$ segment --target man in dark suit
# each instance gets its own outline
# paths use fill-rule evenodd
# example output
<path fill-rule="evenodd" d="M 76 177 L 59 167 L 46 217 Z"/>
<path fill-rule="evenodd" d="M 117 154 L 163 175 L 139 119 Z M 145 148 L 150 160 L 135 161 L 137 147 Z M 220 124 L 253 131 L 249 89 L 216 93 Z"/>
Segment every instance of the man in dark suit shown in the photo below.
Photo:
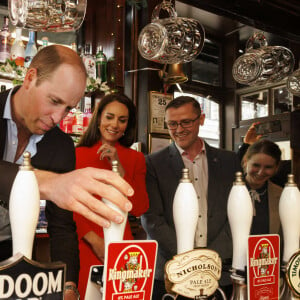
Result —
<path fill-rule="evenodd" d="M 79 263 L 77 234 L 71 211 L 74 210 L 102 226 L 109 226 L 109 221 L 122 222 L 121 216 L 96 199 L 94 195 L 102 196 L 114 202 L 121 201 L 119 206 L 125 210 L 130 210 L 131 204 L 125 196 L 133 193 L 129 185 L 112 172 L 90 168 L 73 171 L 75 164 L 75 152 L 72 140 L 56 126 L 71 108 L 75 107 L 84 94 L 86 82 L 86 71 L 80 57 L 72 50 L 63 46 L 54 45 L 42 49 L 34 58 L 27 72 L 22 85 L 0 95 L 0 261 L 11 256 L 11 236 L 8 212 L 10 191 L 19 166 L 22 162 L 24 151 L 30 151 L 32 158 L 32 163 L 38 181 L 41 199 L 47 199 L 46 213 L 50 238 L 51 257 L 53 261 L 64 261 L 67 266 L 65 299 L 77 299 L 76 290 L 76 284 L 78 279 Z M 118 190 L 114 189 L 110 185 L 116 186 Z"/>
<path fill-rule="evenodd" d="M 153 299 L 160 299 L 165 292 L 163 278 L 165 263 L 177 254 L 176 235 L 173 218 L 173 199 L 182 174 L 182 168 L 188 168 L 199 200 L 199 215 L 195 238 L 195 247 L 206 247 L 219 253 L 223 261 L 223 267 L 231 267 L 232 249 L 232 238 L 227 216 L 227 199 L 235 177 L 235 172 L 241 169 L 236 153 L 211 147 L 198 136 L 200 126 L 204 124 L 205 115 L 201 113 L 200 105 L 193 97 L 181 96 L 170 102 L 166 108 L 165 118 L 173 143 L 169 146 L 146 157 L 147 169 L 146 181 L 150 204 L 150 208 L 142 217 L 142 224 L 149 238 L 158 241 L 158 253 L 154 286 Z M 220 284 L 224 286 L 230 286 L 229 273 L 223 272 Z"/>

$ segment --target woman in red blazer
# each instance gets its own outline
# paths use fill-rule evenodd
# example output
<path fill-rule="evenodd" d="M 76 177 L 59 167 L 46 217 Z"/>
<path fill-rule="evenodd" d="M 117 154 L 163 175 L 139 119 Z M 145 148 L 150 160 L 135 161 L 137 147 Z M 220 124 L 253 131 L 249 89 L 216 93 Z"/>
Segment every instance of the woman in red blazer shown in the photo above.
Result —
<path fill-rule="evenodd" d="M 119 163 L 119 171 L 121 176 L 134 188 L 135 192 L 130 199 L 133 205 L 133 210 L 129 213 L 137 217 L 147 211 L 149 203 L 145 182 L 146 167 L 144 155 L 140 152 L 138 152 L 129 148 L 134 141 L 136 122 L 136 113 L 134 104 L 127 96 L 120 94 L 109 94 L 104 97 L 96 108 L 87 130 L 81 139 L 76 149 L 76 168 L 95 167 L 112 170 L 112 160 L 117 160 Z M 80 268 L 78 288 L 82 298 L 84 298 L 89 273 L 90 265 L 102 265 L 104 258 L 104 241 L 102 228 L 89 221 L 85 218 L 78 214 L 74 214 L 74 218 L 76 222 L 79 241 L 80 259 Z M 132 240 L 133 238 L 128 220 L 127 222 L 124 235 L 124 240 Z"/>

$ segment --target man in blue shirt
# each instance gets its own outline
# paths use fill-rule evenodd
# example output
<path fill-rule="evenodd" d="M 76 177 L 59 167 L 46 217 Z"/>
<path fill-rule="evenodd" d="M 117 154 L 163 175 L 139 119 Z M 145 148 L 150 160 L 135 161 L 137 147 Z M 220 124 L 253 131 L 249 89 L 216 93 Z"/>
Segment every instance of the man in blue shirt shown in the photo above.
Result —
<path fill-rule="evenodd" d="M 8 208 L 10 190 L 22 159 L 24 151 L 31 151 L 32 161 L 39 186 L 41 199 L 47 199 L 46 213 L 51 244 L 50 248 L 52 261 L 60 260 L 67 264 L 67 272 L 66 279 L 69 285 L 76 287 L 79 266 L 77 234 L 71 211 L 75 211 L 102 226 L 109 226 L 110 221 L 121 222 L 122 217 L 103 203 L 96 199 L 94 195 L 102 196 L 118 204 L 122 209 L 127 211 L 131 209 L 131 203 L 125 198 L 133 193 L 131 187 L 124 181 L 112 172 L 90 168 L 73 171 L 75 166 L 75 152 L 72 140 L 56 126 L 69 110 L 75 107 L 84 94 L 86 82 L 86 72 L 80 57 L 72 50 L 64 46 L 54 45 L 43 49 L 34 57 L 21 86 L 0 94 L 0 214 L 1 218 L 0 227 L 0 261 L 11 256 L 11 237 L 8 214 Z M 75 299 L 74 289 L 67 289 L 65 293 L 65 299 Z"/>

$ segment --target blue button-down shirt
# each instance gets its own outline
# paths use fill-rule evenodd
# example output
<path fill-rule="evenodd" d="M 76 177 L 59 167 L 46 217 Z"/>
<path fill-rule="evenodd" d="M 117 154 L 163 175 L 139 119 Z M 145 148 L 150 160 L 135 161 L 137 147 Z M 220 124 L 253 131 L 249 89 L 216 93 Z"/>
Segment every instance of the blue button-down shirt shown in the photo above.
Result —
<path fill-rule="evenodd" d="M 4 110 L 3 118 L 7 120 L 7 131 L 6 142 L 3 159 L 5 161 L 14 162 L 18 144 L 18 132 L 16 124 L 12 119 L 11 108 L 11 101 L 12 89 L 8 96 Z M 5 241 L 3 240 L 11 239 L 11 232 L 8 209 L 0 205 L 0 241 Z M 36 154 L 37 150 L 37 144 L 43 137 L 43 135 L 37 135 L 33 134 L 30 138 L 25 150 L 30 152 L 32 158 Z M 18 164 L 22 164 L 23 160 L 23 155 L 21 155 L 16 162 Z"/>
<path fill-rule="evenodd" d="M 3 117 L 7 120 L 7 131 L 6 142 L 3 159 L 6 161 L 10 162 L 14 162 L 18 144 L 18 132 L 16 124 L 13 120 L 12 118 L 11 109 L 11 97 L 13 89 L 9 92 L 8 98 L 4 109 L 4 113 Z M 34 134 L 32 135 L 31 135 L 28 143 L 24 151 L 24 152 L 27 151 L 31 153 L 31 157 L 32 157 L 36 154 L 37 150 L 37 144 L 43 137 L 43 135 L 38 135 Z M 22 164 L 23 160 L 23 155 L 21 155 L 16 162 L 18 164 Z"/>

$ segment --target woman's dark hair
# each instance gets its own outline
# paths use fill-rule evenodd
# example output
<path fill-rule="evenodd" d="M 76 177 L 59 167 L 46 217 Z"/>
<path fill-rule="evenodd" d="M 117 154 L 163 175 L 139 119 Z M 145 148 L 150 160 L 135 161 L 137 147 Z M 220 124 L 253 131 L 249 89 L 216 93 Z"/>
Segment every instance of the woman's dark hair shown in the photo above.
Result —
<path fill-rule="evenodd" d="M 276 162 L 277 166 L 280 163 L 281 159 L 281 151 L 278 145 L 275 143 L 269 140 L 265 139 L 261 139 L 251 145 L 247 150 L 243 158 L 243 161 L 242 165 L 244 165 L 245 161 L 249 160 L 253 155 L 261 153 L 268 155 L 273 158 Z"/>
<path fill-rule="evenodd" d="M 81 138 L 77 146 L 84 146 L 91 147 L 100 140 L 101 134 L 99 128 L 99 123 L 102 112 L 107 105 L 112 102 L 116 101 L 126 106 L 128 110 L 129 114 L 127 127 L 125 131 L 123 136 L 119 140 L 120 144 L 126 147 L 131 146 L 134 141 L 135 137 L 136 123 L 136 110 L 134 105 L 131 99 L 129 99 L 126 95 L 117 93 L 112 93 L 114 94 L 109 94 L 103 97 L 99 103 L 96 107 L 88 127 L 86 131 Z"/>

